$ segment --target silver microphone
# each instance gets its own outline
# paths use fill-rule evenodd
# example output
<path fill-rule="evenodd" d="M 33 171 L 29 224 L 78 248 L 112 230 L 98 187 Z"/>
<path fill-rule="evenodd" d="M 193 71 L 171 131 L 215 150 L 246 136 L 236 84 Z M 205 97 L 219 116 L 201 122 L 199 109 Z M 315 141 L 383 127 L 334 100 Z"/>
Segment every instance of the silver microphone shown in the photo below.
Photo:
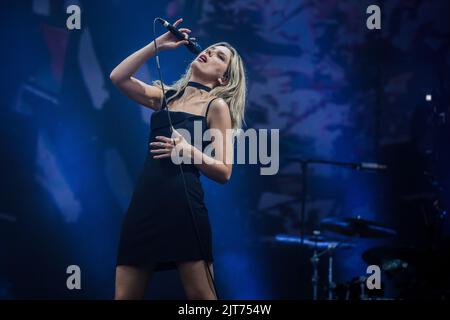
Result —
<path fill-rule="evenodd" d="M 360 169 L 373 170 L 377 170 L 382 171 L 387 170 L 387 166 L 382 164 L 374 163 L 370 163 L 365 162 L 361 163 L 359 167 Z"/>

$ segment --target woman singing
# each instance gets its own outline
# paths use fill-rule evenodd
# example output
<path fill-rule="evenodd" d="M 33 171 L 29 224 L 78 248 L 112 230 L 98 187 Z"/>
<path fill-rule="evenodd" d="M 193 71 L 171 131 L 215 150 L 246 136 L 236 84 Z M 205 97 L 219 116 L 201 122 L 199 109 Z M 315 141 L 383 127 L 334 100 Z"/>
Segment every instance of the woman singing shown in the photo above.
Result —
<path fill-rule="evenodd" d="M 185 74 L 171 86 L 165 86 L 167 106 L 164 104 L 161 82 L 155 81 L 151 86 L 133 77 L 135 73 L 155 52 L 154 41 L 129 56 L 112 71 L 110 77 L 115 86 L 126 95 L 138 103 L 154 110 L 151 117 L 151 128 L 149 136 L 149 148 L 142 171 L 136 185 L 123 223 L 117 259 L 115 299 L 142 299 L 152 272 L 177 268 L 188 299 L 217 299 L 211 278 L 213 258 L 209 217 L 203 198 L 203 190 L 199 177 L 200 173 L 220 183 L 225 183 L 231 178 L 232 164 L 224 159 L 232 159 L 232 138 L 226 131 L 240 128 L 244 115 L 246 88 L 244 68 L 241 58 L 234 48 L 227 43 L 217 43 L 207 48 L 190 63 Z M 201 124 L 201 130 L 218 129 L 224 138 L 200 143 L 204 148 L 211 143 L 215 153 L 212 157 L 177 133 L 177 129 L 187 130 L 194 137 L 194 122 Z M 158 51 L 178 48 L 187 43 L 168 32 L 156 39 Z M 181 153 L 193 161 L 181 164 L 184 173 L 184 181 L 179 165 L 172 161 L 172 151 Z M 180 28 L 181 33 L 190 34 L 190 29 Z M 175 130 L 173 136 L 168 115 Z M 179 19 L 173 26 L 178 26 L 183 19 Z"/>

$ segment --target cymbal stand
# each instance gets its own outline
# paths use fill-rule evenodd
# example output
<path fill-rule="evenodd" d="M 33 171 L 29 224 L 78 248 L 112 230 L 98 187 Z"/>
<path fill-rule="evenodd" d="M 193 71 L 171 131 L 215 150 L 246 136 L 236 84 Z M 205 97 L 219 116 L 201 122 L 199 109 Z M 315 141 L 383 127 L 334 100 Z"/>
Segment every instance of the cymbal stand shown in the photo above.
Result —
<path fill-rule="evenodd" d="M 321 256 L 327 253 L 329 254 L 328 259 L 328 289 L 327 287 L 328 295 L 328 300 L 333 300 L 333 291 L 335 287 L 335 284 L 333 280 L 333 256 L 334 250 L 338 245 L 329 245 L 327 249 L 325 249 L 321 252 L 318 252 L 317 245 L 314 250 L 313 255 L 310 260 L 312 264 L 313 268 L 313 275 L 311 280 L 312 284 L 313 292 L 313 300 L 318 300 L 318 285 L 319 281 L 318 266 Z"/>

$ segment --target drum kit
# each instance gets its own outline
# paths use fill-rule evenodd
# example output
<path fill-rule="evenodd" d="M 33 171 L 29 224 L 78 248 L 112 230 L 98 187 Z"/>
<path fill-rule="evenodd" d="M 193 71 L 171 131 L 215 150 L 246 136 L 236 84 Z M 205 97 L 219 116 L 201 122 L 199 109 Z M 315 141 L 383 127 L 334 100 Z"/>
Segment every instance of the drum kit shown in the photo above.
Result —
<path fill-rule="evenodd" d="M 319 264 L 320 260 L 323 256 L 327 256 L 328 261 L 327 280 L 326 291 L 328 300 L 342 299 L 347 300 L 366 300 L 370 299 L 367 293 L 366 286 L 366 277 L 362 276 L 345 283 L 337 285 L 334 281 L 333 276 L 334 253 L 336 250 L 353 249 L 356 245 L 354 240 L 360 238 L 388 238 L 396 235 L 396 231 L 380 223 L 363 219 L 359 216 L 353 218 L 329 218 L 321 220 L 321 227 L 325 230 L 340 236 L 345 236 L 352 240 L 347 242 L 334 238 L 322 236 L 320 231 L 314 231 L 312 235 L 305 235 L 304 237 L 281 234 L 275 236 L 273 240 L 279 243 L 287 243 L 296 244 L 308 249 L 312 249 L 313 253 L 310 259 L 312 266 L 312 296 L 313 300 L 319 300 Z M 412 251 L 398 249 L 387 246 L 378 247 L 372 248 L 364 252 L 362 257 L 365 262 L 370 265 L 374 264 L 379 266 L 382 270 L 387 271 L 403 267 L 410 262 L 414 252 Z"/>
<path fill-rule="evenodd" d="M 310 234 L 306 234 L 306 206 L 308 191 L 308 177 L 309 166 L 313 164 L 327 165 L 350 168 L 358 170 L 384 171 L 388 168 L 384 165 L 372 163 L 354 163 L 307 159 L 293 158 L 288 160 L 300 163 L 302 174 L 294 180 L 301 184 L 301 189 L 300 228 L 299 236 L 281 234 L 269 238 L 276 243 L 287 243 L 294 244 L 312 251 L 310 260 L 312 267 L 312 298 L 316 300 L 323 295 L 319 291 L 319 264 L 322 257 L 326 256 L 328 261 L 327 270 L 327 282 L 325 287 L 326 299 L 333 300 L 339 299 L 350 300 L 386 299 L 384 290 L 385 286 L 380 290 L 368 290 L 366 275 L 358 277 L 344 283 L 336 284 L 333 275 L 335 250 L 354 249 L 358 243 L 356 239 L 386 239 L 397 236 L 397 231 L 378 222 L 364 219 L 360 217 L 328 218 L 320 220 L 321 229 L 335 235 L 335 238 L 322 235 L 320 231 L 314 231 Z M 417 245 L 426 249 L 420 249 L 412 247 L 390 246 L 384 245 L 368 249 L 362 253 L 362 260 L 369 265 L 377 265 L 382 272 L 395 279 L 393 284 L 400 293 L 396 293 L 395 298 L 404 298 L 427 295 L 426 291 L 441 296 L 443 292 L 450 297 L 450 277 L 444 276 L 448 281 L 448 286 L 444 281 L 442 276 L 450 267 L 450 250 L 441 250 L 436 254 L 433 246 L 418 243 Z M 295 202 L 298 200 L 295 196 L 290 202 Z M 435 266 L 442 266 L 438 272 Z M 280 204 L 273 206 L 280 208 Z M 439 212 L 448 212 L 440 209 Z M 280 201 L 286 203 L 285 199 Z M 443 219 L 440 213 L 439 218 Z"/>

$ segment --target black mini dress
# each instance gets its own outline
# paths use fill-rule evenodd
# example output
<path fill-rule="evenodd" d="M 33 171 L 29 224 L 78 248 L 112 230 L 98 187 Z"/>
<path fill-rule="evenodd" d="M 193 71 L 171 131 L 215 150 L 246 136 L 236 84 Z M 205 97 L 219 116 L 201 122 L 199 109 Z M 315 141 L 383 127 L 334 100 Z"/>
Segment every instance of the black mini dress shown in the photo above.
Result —
<path fill-rule="evenodd" d="M 153 267 L 156 272 L 176 268 L 176 262 L 203 260 L 213 263 L 211 228 L 207 209 L 204 202 L 204 192 L 200 179 L 200 173 L 194 164 L 182 164 L 187 188 L 186 194 L 179 164 L 174 164 L 170 157 L 161 159 L 153 159 L 148 145 L 147 155 L 142 169 L 134 189 L 133 194 L 124 218 L 121 231 L 116 265 L 127 265 L 143 267 Z M 173 128 L 178 129 L 182 128 L 189 131 L 194 138 L 194 124 L 201 125 L 202 133 L 207 129 L 206 118 L 213 98 L 208 104 L 204 115 L 199 115 L 178 111 L 170 111 L 165 107 L 151 114 L 151 126 L 148 142 L 154 142 L 156 136 L 171 136 L 167 112 L 170 112 Z M 170 90 L 165 94 L 168 100 L 175 92 Z M 208 143 L 203 143 L 203 149 Z"/>

